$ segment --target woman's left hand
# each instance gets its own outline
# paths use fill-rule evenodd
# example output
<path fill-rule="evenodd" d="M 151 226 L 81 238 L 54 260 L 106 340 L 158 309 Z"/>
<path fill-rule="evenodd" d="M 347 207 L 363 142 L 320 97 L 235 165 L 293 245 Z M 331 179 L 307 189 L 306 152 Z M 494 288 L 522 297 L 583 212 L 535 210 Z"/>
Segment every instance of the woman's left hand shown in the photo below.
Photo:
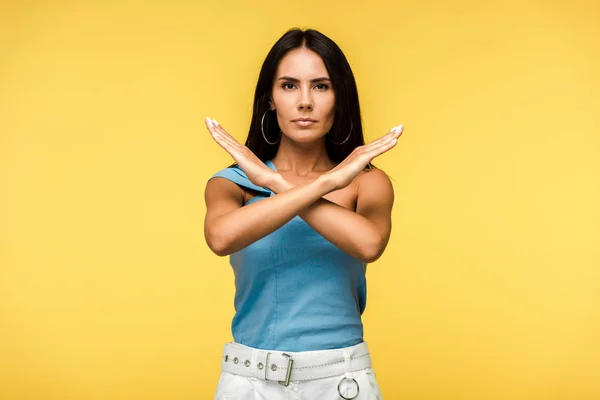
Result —
<path fill-rule="evenodd" d="M 227 132 L 223 128 L 216 120 L 206 118 L 205 122 L 214 140 L 233 157 L 235 161 L 244 172 L 251 182 L 258 186 L 270 188 L 270 186 L 277 178 L 278 173 L 267 166 L 247 147 L 241 144 Z"/>

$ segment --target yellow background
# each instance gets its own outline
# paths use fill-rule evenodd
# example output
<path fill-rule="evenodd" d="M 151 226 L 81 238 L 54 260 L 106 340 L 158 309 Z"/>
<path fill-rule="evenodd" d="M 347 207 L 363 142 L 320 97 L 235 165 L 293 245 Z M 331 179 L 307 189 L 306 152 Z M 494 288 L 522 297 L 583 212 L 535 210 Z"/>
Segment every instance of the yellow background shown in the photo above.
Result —
<path fill-rule="evenodd" d="M 212 399 L 218 378 L 222 345 L 230 339 L 234 286 L 228 259 L 212 255 L 203 239 L 204 191 L 206 179 L 233 160 L 211 138 L 202 121 L 207 115 L 220 121 L 240 142 L 246 138 L 257 75 L 268 50 L 288 27 L 317 28 L 337 42 L 348 58 L 357 79 L 367 140 L 373 140 L 401 122 L 406 127 L 397 147 L 373 161 L 395 179 L 394 229 L 387 253 L 369 267 L 365 332 L 384 399 L 445 400 L 600 400 L 600 5 L 596 2 L 552 1 L 453 2 L 193 1 L 24 1 L 0 2 L 0 399 Z"/>

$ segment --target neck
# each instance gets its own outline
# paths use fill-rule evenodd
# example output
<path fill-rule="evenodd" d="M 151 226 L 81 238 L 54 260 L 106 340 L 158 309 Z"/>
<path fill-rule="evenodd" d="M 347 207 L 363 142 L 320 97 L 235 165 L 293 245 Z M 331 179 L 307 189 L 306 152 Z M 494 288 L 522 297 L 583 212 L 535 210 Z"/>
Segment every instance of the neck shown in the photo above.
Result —
<path fill-rule="evenodd" d="M 282 135 L 281 141 L 276 155 L 272 160 L 278 171 L 292 173 L 301 176 L 306 176 L 315 173 L 321 174 L 333 168 L 336 165 L 330 160 L 326 151 L 324 138 L 315 142 L 307 143 L 300 143 L 294 142 Z"/>

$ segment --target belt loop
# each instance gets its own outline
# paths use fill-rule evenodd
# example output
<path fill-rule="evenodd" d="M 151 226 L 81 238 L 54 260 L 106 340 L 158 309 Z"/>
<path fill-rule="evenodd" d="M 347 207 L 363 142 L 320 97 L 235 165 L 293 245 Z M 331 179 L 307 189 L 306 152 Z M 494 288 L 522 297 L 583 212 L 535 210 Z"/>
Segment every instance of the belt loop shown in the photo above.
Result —
<path fill-rule="evenodd" d="M 347 373 L 352 371 L 352 355 L 349 349 L 345 348 L 344 347 L 343 351 L 345 363 L 346 371 Z"/>
<path fill-rule="evenodd" d="M 339 381 L 337 389 L 341 397 L 346 400 L 350 400 L 354 399 L 359 395 L 360 389 L 358 382 L 354 378 L 354 373 L 352 369 L 352 354 L 349 348 L 344 348 L 343 350 L 345 366 L 346 371 L 343 378 Z M 350 397 L 350 386 L 356 386 L 356 393 Z M 342 381 L 346 381 L 345 391 L 344 389 L 344 395 L 341 390 Z M 351 384 L 353 381 L 354 385 Z"/>
<path fill-rule="evenodd" d="M 352 355 L 349 349 L 344 347 L 343 351 L 345 363 L 346 372 L 345 373 L 345 377 L 348 381 L 348 382 L 354 378 L 352 370 Z M 345 394 L 348 394 L 347 390 Z M 348 391 L 348 386 L 347 389 Z"/>

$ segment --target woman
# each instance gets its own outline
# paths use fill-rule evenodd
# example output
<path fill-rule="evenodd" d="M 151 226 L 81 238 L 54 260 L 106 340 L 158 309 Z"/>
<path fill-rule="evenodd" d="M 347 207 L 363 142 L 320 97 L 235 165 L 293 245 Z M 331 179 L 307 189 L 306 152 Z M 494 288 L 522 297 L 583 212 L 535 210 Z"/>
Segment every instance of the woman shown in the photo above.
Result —
<path fill-rule="evenodd" d="M 236 311 L 232 324 L 233 342 L 226 344 L 221 362 L 222 370 L 215 399 L 381 399 L 364 335 L 361 316 L 366 304 L 366 264 L 380 258 L 390 237 L 393 190 L 387 174 L 370 164 L 373 158 L 393 148 L 402 132 L 401 125 L 366 146 L 364 142 L 357 89 L 351 69 L 343 53 L 333 41 L 316 30 L 291 29 L 278 40 L 268 54 L 260 72 L 255 95 L 252 122 L 244 147 L 214 120 L 206 118 L 206 125 L 215 140 L 237 163 L 214 174 L 207 184 L 205 194 L 206 204 L 205 235 L 208 246 L 219 256 L 229 255 L 235 276 L 236 292 L 234 302 Z"/>

